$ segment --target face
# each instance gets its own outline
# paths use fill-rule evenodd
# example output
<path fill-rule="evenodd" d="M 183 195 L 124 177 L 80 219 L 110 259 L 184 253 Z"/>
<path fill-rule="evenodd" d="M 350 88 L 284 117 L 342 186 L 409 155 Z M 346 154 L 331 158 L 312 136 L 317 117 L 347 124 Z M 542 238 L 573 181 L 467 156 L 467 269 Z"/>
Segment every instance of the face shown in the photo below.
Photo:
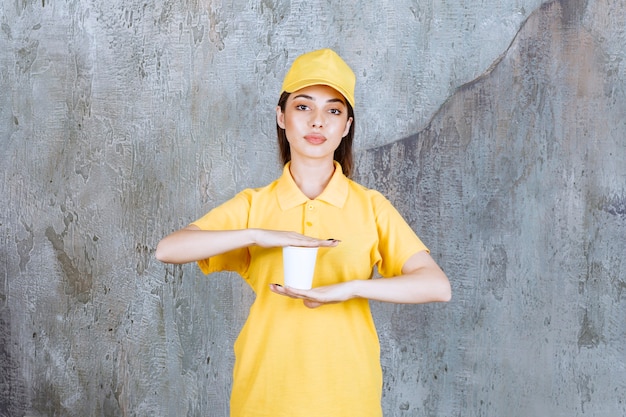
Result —
<path fill-rule="evenodd" d="M 348 115 L 348 109 L 345 98 L 337 91 L 329 86 L 321 85 L 316 85 L 301 89 L 290 94 L 283 113 L 280 107 L 276 108 L 278 125 L 285 130 L 290 147 L 292 161 L 300 158 L 319 159 L 332 159 L 335 151 L 341 142 L 342 138 L 348 134 L 352 120 Z"/>

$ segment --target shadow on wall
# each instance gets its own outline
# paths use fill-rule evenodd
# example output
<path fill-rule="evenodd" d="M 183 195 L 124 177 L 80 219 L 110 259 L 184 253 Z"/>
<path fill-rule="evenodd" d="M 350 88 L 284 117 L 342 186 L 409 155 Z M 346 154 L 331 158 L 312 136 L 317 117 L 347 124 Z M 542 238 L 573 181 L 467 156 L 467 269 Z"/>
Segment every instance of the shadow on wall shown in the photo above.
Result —
<path fill-rule="evenodd" d="M 453 301 L 432 318 L 429 310 L 407 310 L 389 320 L 416 320 L 426 329 L 418 351 L 438 356 L 455 375 L 444 382 L 422 380 L 430 395 L 422 402 L 395 388 L 386 393 L 387 410 L 392 416 L 398 403 L 431 415 L 458 415 L 448 403 L 467 404 L 468 415 L 583 415 L 593 409 L 623 416 L 626 406 L 615 393 L 625 391 L 624 378 L 613 365 L 622 361 L 618 354 L 626 342 L 624 328 L 615 317 L 625 317 L 626 269 L 622 256 L 626 251 L 625 142 L 626 86 L 600 42 L 583 22 L 588 2 L 553 1 L 531 15 L 506 52 L 482 77 L 462 87 L 444 104 L 422 132 L 394 143 L 360 153 L 357 166 L 368 168 L 355 173 L 359 182 L 384 191 L 418 232 L 453 282 Z M 424 375 L 437 375 L 438 366 L 418 357 Z M 383 356 L 392 355 L 388 339 L 398 335 L 382 336 Z M 441 334 L 450 339 L 443 345 L 427 338 Z M 389 314 L 384 307 L 377 309 L 377 315 Z M 390 368 L 388 374 L 403 370 Z"/>

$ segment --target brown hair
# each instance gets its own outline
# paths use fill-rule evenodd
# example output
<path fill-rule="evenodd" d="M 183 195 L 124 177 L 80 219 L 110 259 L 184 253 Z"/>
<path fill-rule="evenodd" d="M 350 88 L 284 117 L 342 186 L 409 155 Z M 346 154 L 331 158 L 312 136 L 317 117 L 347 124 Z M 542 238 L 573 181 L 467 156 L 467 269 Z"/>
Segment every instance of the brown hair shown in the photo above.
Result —
<path fill-rule="evenodd" d="M 352 107 L 349 102 L 346 102 L 348 110 L 348 118 L 352 117 L 352 122 L 348 133 L 341 141 L 334 153 L 334 160 L 341 164 L 343 172 L 346 177 L 350 178 L 353 170 L 353 156 L 352 149 L 354 134 L 354 112 Z M 285 130 L 280 127 L 277 122 L 277 135 L 280 155 L 283 165 L 291 160 L 290 146 L 287 140 Z M 290 93 L 283 92 L 280 97 L 278 104 L 284 114 L 285 111 L 286 103 Z"/>

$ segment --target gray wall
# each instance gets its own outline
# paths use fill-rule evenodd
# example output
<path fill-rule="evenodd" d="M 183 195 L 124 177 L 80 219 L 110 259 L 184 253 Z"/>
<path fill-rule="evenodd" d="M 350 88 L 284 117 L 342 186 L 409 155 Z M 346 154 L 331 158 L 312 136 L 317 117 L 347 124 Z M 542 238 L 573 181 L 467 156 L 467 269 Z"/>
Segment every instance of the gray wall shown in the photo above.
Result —
<path fill-rule="evenodd" d="M 245 187 L 263 185 L 280 173 L 274 138 L 273 111 L 286 65 L 300 52 L 329 45 L 341 53 L 357 72 L 358 180 L 385 193 L 407 217 L 452 280 L 454 299 L 446 305 L 407 306 L 372 303 L 381 336 L 385 416 L 551 416 L 618 416 L 626 414 L 626 120 L 626 7 L 621 2 L 564 0 L 543 5 L 537 0 L 465 2 L 361 1 L 354 5 L 312 1 L 202 1 L 177 2 L 5 1 L 0 4 L 0 166 L 0 416 L 227 416 L 233 344 L 253 295 L 235 274 L 202 275 L 194 265 L 164 266 L 152 258 L 159 238 L 182 226 Z"/>

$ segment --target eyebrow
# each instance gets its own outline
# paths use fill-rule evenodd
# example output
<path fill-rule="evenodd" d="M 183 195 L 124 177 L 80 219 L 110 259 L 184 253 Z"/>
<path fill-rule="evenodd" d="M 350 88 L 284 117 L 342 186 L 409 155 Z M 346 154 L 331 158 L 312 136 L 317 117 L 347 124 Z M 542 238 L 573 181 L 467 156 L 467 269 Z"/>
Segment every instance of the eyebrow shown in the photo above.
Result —
<path fill-rule="evenodd" d="M 293 99 L 302 98 L 310 100 L 315 101 L 315 98 L 311 96 L 303 94 L 300 94 L 296 96 Z M 331 103 L 338 102 L 343 104 L 346 105 L 346 104 L 343 99 L 337 98 L 333 98 L 326 101 L 327 103 Z"/>

